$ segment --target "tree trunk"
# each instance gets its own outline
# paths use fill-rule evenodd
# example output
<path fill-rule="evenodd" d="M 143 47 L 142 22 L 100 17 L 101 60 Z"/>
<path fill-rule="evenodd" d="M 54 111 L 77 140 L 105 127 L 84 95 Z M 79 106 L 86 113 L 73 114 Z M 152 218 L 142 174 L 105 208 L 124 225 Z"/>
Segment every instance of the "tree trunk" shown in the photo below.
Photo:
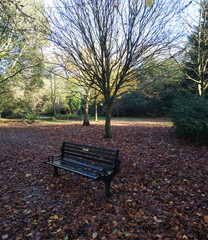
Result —
<path fill-rule="evenodd" d="M 53 104 L 53 115 L 55 119 L 56 117 L 56 103 L 54 99 Z"/>
<path fill-rule="evenodd" d="M 51 98 L 53 109 L 53 117 L 56 118 L 56 79 L 54 79 L 54 83 L 52 78 L 52 76 L 50 80 L 51 80 Z"/>
<path fill-rule="evenodd" d="M 97 99 L 95 99 L 95 120 L 97 123 L 98 119 L 98 113 L 97 108 L 98 106 Z"/>
<path fill-rule="evenodd" d="M 112 104 L 110 103 L 109 105 L 109 102 L 106 106 L 106 114 L 105 129 L 105 134 L 104 138 L 112 138 L 111 131 L 111 118 Z"/>
<path fill-rule="evenodd" d="M 89 95 L 88 93 L 86 98 L 85 105 L 85 110 L 84 119 L 83 126 L 90 126 L 89 117 L 89 112 L 88 114 L 89 110 Z"/>
<path fill-rule="evenodd" d="M 204 89 L 205 91 L 204 87 L 202 83 L 198 83 L 198 92 L 201 97 L 204 97 Z"/>
<path fill-rule="evenodd" d="M 198 92 L 200 96 L 203 96 L 203 81 L 204 69 L 202 65 L 203 59 L 203 51 L 202 44 L 204 44 L 203 33 L 202 21 L 203 17 L 203 4 L 202 0 L 200 0 L 200 13 L 199 20 L 198 37 L 198 42 L 197 40 L 198 48 L 198 54 L 197 58 L 198 68 L 199 81 L 198 86 Z"/>

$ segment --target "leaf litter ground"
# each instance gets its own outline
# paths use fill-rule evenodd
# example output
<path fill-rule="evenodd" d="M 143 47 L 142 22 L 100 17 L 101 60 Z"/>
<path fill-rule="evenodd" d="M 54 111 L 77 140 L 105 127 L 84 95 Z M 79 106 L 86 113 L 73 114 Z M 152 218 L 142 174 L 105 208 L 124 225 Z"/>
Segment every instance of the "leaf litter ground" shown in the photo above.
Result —
<path fill-rule="evenodd" d="M 170 239 L 193 239 L 203 240 L 208 239 L 208 204 L 207 199 L 208 187 L 208 147 L 198 147 L 184 142 L 175 138 L 171 126 L 158 124 L 117 121 L 112 121 L 112 133 L 115 138 L 108 140 L 103 138 L 105 122 L 101 121 L 89 127 L 83 127 L 80 122 L 62 125 L 29 125 L 21 123 L 1 123 L 0 128 L 0 190 L 1 194 L 0 201 L 0 239 L 81 239 Z M 119 154 L 122 161 L 120 173 L 115 177 L 112 183 L 112 189 L 113 197 L 109 200 L 101 202 L 101 198 L 104 193 L 104 187 L 102 182 L 97 182 L 63 170 L 59 171 L 61 175 L 58 179 L 52 177 L 53 168 L 42 163 L 49 155 L 59 153 L 60 146 L 64 140 L 120 150 Z"/>

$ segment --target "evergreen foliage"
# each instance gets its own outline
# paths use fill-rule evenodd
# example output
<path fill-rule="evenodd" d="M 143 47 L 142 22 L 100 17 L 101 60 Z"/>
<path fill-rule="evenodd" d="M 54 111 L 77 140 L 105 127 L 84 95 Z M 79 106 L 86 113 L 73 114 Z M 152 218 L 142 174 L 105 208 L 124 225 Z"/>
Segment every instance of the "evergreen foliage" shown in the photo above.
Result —
<path fill-rule="evenodd" d="M 201 96 L 191 94 L 190 92 L 186 92 L 173 102 L 173 106 L 170 112 L 170 115 L 173 121 L 175 128 L 176 135 L 184 139 L 192 142 L 196 144 L 201 145 L 208 144 L 208 102 L 205 98 L 199 97 Z"/>
<path fill-rule="evenodd" d="M 205 92 L 208 86 L 208 4 L 207 0 L 198 0 L 199 12 L 199 18 L 197 24 L 197 28 L 193 23 L 192 28 L 192 32 L 188 39 L 188 41 L 184 49 L 184 56 L 181 63 L 177 59 L 176 61 L 184 73 L 186 77 L 186 82 L 185 80 L 184 85 L 193 91 L 194 90 L 201 96 L 205 96 Z"/>

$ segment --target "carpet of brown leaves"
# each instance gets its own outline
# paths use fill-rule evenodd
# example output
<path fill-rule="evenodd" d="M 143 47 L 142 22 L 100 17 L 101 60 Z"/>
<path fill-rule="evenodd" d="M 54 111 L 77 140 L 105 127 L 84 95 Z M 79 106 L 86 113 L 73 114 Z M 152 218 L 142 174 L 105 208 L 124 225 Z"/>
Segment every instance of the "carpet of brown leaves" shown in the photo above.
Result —
<path fill-rule="evenodd" d="M 115 239 L 184 239 L 203 240 L 208 239 L 208 201 L 207 197 L 208 189 L 208 147 L 197 147 L 176 139 L 170 126 L 151 124 L 113 121 L 112 128 L 113 139 L 109 140 L 104 139 L 104 122 L 100 121 L 89 127 L 84 127 L 79 123 L 60 125 L 33 125 L 8 123 L 0 124 L 0 239 L 65 239 L 80 239 L 104 239 L 108 240 Z M 47 156 L 58 153 L 61 145 L 64 140 L 120 150 L 119 154 L 122 160 L 121 171 L 114 179 L 112 183 L 112 188 L 113 197 L 109 200 L 101 201 L 104 191 L 104 184 L 100 182 L 94 182 L 90 179 L 62 170 L 59 178 L 52 178 L 53 168 L 43 163 Z"/>

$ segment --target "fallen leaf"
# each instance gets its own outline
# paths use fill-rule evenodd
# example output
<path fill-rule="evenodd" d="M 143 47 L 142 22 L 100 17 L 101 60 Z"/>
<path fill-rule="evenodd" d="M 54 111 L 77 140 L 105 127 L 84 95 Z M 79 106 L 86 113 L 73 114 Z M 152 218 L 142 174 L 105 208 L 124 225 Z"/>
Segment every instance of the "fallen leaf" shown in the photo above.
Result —
<path fill-rule="evenodd" d="M 207 183 L 207 172 L 205 167 L 208 155 L 208 145 L 203 149 L 177 139 L 172 134 L 172 129 L 168 126 L 159 126 L 148 123 L 120 121 L 112 120 L 112 130 L 115 137 L 109 141 L 102 138 L 104 121 L 100 121 L 89 128 L 83 128 L 79 122 L 56 125 L 50 125 L 27 127 L 9 124 L 6 131 L 0 122 L 1 149 L 0 154 L 0 186 L 1 190 L 0 211 L 1 224 L 0 229 L 0 240 L 6 235 L 5 240 L 12 239 L 58 239 L 63 240 L 88 238 L 94 240 L 101 239 L 105 240 L 122 239 L 150 239 L 157 238 L 162 240 L 174 238 L 188 240 L 204 235 L 204 231 L 208 222 L 208 215 L 204 207 Z M 72 139 L 78 143 L 87 143 L 108 148 L 118 148 L 121 159 L 121 170 L 112 182 L 112 189 L 113 197 L 100 205 L 100 200 L 106 188 L 87 178 L 60 170 L 62 177 L 52 178 L 53 169 L 43 163 L 44 159 L 49 155 L 59 153 L 59 148 L 63 139 Z M 19 142 L 20 131 L 22 138 Z M 178 156 L 169 158 L 173 154 Z M 25 176 L 31 174 L 30 178 Z"/>
<path fill-rule="evenodd" d="M 149 7 L 153 6 L 152 5 L 152 0 L 146 0 L 146 5 Z"/>
<path fill-rule="evenodd" d="M 25 235 L 28 237 L 34 236 L 33 235 L 34 234 L 32 232 Z"/>
<path fill-rule="evenodd" d="M 114 229 L 112 233 L 115 234 L 117 233 L 117 229 Z"/>
<path fill-rule="evenodd" d="M 93 238 L 96 238 L 98 234 L 96 233 L 98 232 L 94 232 L 92 235 Z"/>
<path fill-rule="evenodd" d="M 2 238 L 3 240 L 8 238 L 8 234 L 6 234 L 2 236 Z"/>
<path fill-rule="evenodd" d="M 208 223 L 208 215 L 205 215 L 203 218 L 206 223 Z"/>
<path fill-rule="evenodd" d="M 163 221 L 161 220 L 160 220 L 155 216 L 153 217 L 154 221 L 159 223 Z"/>
<path fill-rule="evenodd" d="M 124 232 L 125 236 L 127 237 L 131 236 L 131 233 L 127 232 Z"/>
<path fill-rule="evenodd" d="M 115 228 L 118 224 L 118 222 L 117 221 L 113 221 L 114 226 Z"/>

